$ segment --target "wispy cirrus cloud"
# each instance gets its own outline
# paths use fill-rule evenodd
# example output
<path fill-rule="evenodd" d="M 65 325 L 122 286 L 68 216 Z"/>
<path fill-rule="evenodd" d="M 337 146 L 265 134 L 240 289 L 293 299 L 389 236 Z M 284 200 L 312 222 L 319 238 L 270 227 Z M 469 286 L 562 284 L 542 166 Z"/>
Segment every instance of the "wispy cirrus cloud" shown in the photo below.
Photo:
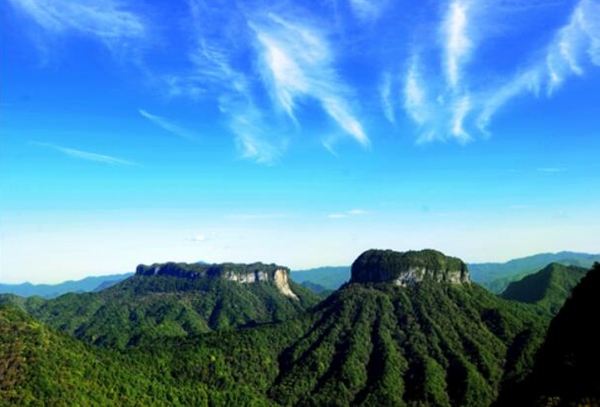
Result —
<path fill-rule="evenodd" d="M 366 215 L 370 212 L 367 211 L 362 209 L 355 208 L 344 212 L 340 212 L 328 214 L 327 217 L 330 219 L 340 219 L 359 216 Z"/>
<path fill-rule="evenodd" d="M 369 146 L 369 140 L 349 101 L 352 96 L 352 90 L 341 81 L 333 65 L 333 52 L 323 33 L 316 25 L 297 21 L 290 21 L 272 13 L 265 19 L 250 22 L 250 27 L 254 30 L 259 45 L 258 49 L 262 68 L 262 76 L 276 104 L 287 113 L 292 120 L 296 120 L 295 113 L 298 99 L 308 98 L 317 100 L 323 109 L 340 127 L 343 131 L 364 146 Z"/>
<path fill-rule="evenodd" d="M 384 10 L 387 5 L 388 1 L 386 0 L 349 0 L 350 6 L 355 16 L 360 20 L 366 22 L 376 20 L 381 14 Z"/>
<path fill-rule="evenodd" d="M 478 127 L 486 133 L 493 115 L 513 98 L 527 94 L 539 95 L 541 89 L 546 89 L 546 95 L 550 97 L 558 90 L 569 77 L 584 75 L 587 67 L 600 65 L 600 3 L 592 0 L 581 0 L 574 9 L 565 25 L 557 30 L 553 38 L 543 51 L 543 56 L 534 63 L 526 70 L 507 80 L 505 85 L 491 91 L 485 95 L 482 109 L 477 120 Z"/>
<path fill-rule="evenodd" d="M 125 166 L 137 166 L 138 164 L 132 161 L 126 160 L 112 156 L 89 152 L 71 148 L 56 145 L 48 143 L 33 142 L 30 144 L 53 149 L 71 157 L 88 161 L 97 162 L 110 165 Z"/>
<path fill-rule="evenodd" d="M 482 71 L 482 64 L 475 53 L 486 45 L 482 40 L 499 34 L 495 32 L 493 20 L 506 4 L 494 1 L 483 4 L 467 0 L 453 0 L 448 3 L 446 12 L 439 24 L 440 47 L 438 51 L 437 60 L 441 61 L 440 71 L 436 71 L 431 47 L 421 47 L 410 55 L 403 77 L 402 94 L 404 111 L 420 130 L 418 142 L 450 139 L 463 143 L 473 140 L 476 135 L 485 137 L 490 136 L 489 126 L 498 111 L 517 97 L 530 94 L 537 97 L 544 90 L 547 97 L 551 97 L 570 77 L 585 75 L 591 66 L 600 66 L 600 2 L 593 0 L 582 0 L 577 3 L 563 26 L 558 26 L 545 47 L 529 50 L 530 57 L 513 64 L 515 68 L 500 75 Z M 511 9 L 512 13 L 530 13 L 538 10 L 516 4 Z M 382 101 L 384 115 L 389 118 L 389 101 Z M 536 8 L 554 6 L 554 4 L 536 4 Z M 472 65 L 474 69 L 466 69 L 466 63 Z"/>
<path fill-rule="evenodd" d="M 566 171 L 567 170 L 563 168 L 553 167 L 542 167 L 535 169 L 539 172 L 548 173 L 561 173 Z"/>
<path fill-rule="evenodd" d="M 194 236 L 189 238 L 190 241 L 198 243 L 204 243 L 207 239 L 206 235 L 198 234 Z"/>
<path fill-rule="evenodd" d="M 166 131 L 176 135 L 182 138 L 190 140 L 194 140 L 199 137 L 194 133 L 177 125 L 162 117 L 151 114 L 146 111 L 142 109 L 138 109 L 139 114 Z"/>
<path fill-rule="evenodd" d="M 191 29 L 197 40 L 188 57 L 191 67 L 189 72 L 168 76 L 165 82 L 168 94 L 172 96 L 190 96 L 195 99 L 200 98 L 214 99 L 221 114 L 224 127 L 235 136 L 234 143 L 241 157 L 261 164 L 270 165 L 276 163 L 287 148 L 287 139 L 284 131 L 274 129 L 273 120 L 268 121 L 264 119 L 267 110 L 257 102 L 261 97 L 257 90 L 257 81 L 255 73 L 248 70 L 245 62 L 252 53 L 251 32 L 248 27 L 245 14 L 237 6 L 224 3 L 220 6 L 201 0 L 189 0 Z"/>
<path fill-rule="evenodd" d="M 456 89 L 462 76 L 462 65 L 469 56 L 473 46 L 472 41 L 467 34 L 468 16 L 468 3 L 461 1 L 455 1 L 450 4 L 443 27 L 445 62 L 445 71 L 448 83 L 451 88 Z"/>
<path fill-rule="evenodd" d="M 49 32 L 56 34 L 63 34 L 72 32 L 97 38 L 110 47 L 121 47 L 128 41 L 144 38 L 147 34 L 147 23 L 139 14 L 131 10 L 131 6 L 122 1 L 104 0 L 95 2 L 62 0 L 8 0 L 14 7 L 30 18 L 40 27 Z"/>

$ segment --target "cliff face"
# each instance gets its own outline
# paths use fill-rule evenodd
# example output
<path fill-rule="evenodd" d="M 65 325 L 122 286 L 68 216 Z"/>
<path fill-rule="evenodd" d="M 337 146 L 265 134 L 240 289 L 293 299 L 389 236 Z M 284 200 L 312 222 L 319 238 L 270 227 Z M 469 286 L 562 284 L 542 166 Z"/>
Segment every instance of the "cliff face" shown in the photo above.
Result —
<path fill-rule="evenodd" d="M 264 281 L 273 281 L 281 293 L 291 298 L 298 299 L 289 286 L 289 275 L 290 271 L 288 268 L 272 264 L 255 263 L 249 264 L 237 264 L 233 263 L 215 264 L 210 265 L 206 264 L 166 263 L 165 264 L 139 265 L 136 270 L 136 276 L 167 276 L 191 279 L 208 278 L 221 279 L 246 284 L 254 283 Z"/>
<path fill-rule="evenodd" d="M 352 266 L 350 283 L 385 282 L 394 282 L 402 287 L 418 283 L 425 280 L 455 284 L 470 283 L 470 278 L 467 266 L 463 261 L 457 258 L 446 256 L 442 253 L 434 250 L 399 252 L 388 250 L 368 250 L 359 256 Z"/>

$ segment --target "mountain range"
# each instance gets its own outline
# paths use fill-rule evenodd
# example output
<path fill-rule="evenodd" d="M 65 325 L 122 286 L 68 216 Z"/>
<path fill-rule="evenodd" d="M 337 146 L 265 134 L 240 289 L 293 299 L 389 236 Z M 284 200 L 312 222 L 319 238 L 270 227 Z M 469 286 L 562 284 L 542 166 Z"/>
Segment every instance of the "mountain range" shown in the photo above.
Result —
<path fill-rule="evenodd" d="M 557 306 L 570 294 L 560 284 L 575 284 L 585 270 L 554 265 L 511 286 L 510 300 L 498 297 L 472 281 L 466 263 L 433 250 L 402 252 L 371 250 L 360 255 L 351 267 L 351 280 L 324 300 L 289 279 L 290 273 L 286 267 L 259 263 L 214 265 L 171 263 L 137 267 L 136 274 L 102 292 L 66 295 L 52 300 L 4 295 L 0 297 L 0 371 L 0 400 L 6 405 L 41 404 L 60 405 L 65 403 L 115 405 L 294 405 L 332 406 L 365 405 L 400 405 L 481 406 L 514 402 L 516 394 L 528 394 L 530 404 L 555 397 L 537 371 L 546 371 L 537 352 L 550 346 L 544 333 Z M 577 398 L 560 394 L 567 401 L 593 396 L 595 375 L 582 382 Z M 561 317 L 563 321 L 584 321 L 591 326 L 598 317 L 577 305 L 578 319 Z M 554 319 L 548 335 L 561 335 Z M 589 276 L 576 286 L 589 285 Z M 549 353 L 566 355 L 566 349 Z M 594 347 L 585 348 L 593 357 Z M 568 327 L 574 333 L 583 328 Z"/>
<path fill-rule="evenodd" d="M 472 279 L 497 294 L 503 292 L 510 283 L 540 270 L 549 264 L 554 263 L 589 268 L 596 262 L 600 261 L 600 255 L 565 251 L 557 253 L 543 253 L 512 260 L 504 263 L 468 263 Z M 0 284 L 0 294 L 13 294 L 24 297 L 39 296 L 50 299 L 71 292 L 77 293 L 99 291 L 109 287 L 133 275 L 133 273 L 124 273 L 105 276 L 88 277 L 84 279 L 56 284 L 33 284 L 29 283 L 17 284 Z M 291 278 L 298 283 L 319 294 L 328 294 L 340 287 L 350 279 L 351 271 L 351 266 L 332 266 L 301 270 L 291 270 Z M 207 264 L 202 261 L 197 264 Z"/>

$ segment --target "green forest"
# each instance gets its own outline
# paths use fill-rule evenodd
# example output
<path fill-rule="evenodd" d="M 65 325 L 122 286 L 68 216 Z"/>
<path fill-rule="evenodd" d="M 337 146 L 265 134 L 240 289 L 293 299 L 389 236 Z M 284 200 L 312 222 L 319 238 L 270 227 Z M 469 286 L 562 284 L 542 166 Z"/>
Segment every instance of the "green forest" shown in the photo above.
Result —
<path fill-rule="evenodd" d="M 0 295 L 0 404 L 8 406 L 114 405 L 119 406 L 175 405 L 190 406 L 412 406 L 597 405 L 600 401 L 600 375 L 595 368 L 600 364 L 599 338 L 594 329 L 599 320 L 600 264 L 590 269 L 552 265 L 533 275 L 511 284 L 501 298 L 469 280 L 465 263 L 432 250 L 405 253 L 372 250 L 360 256 L 352 267 L 352 280 L 324 299 L 290 280 L 288 284 L 296 297 L 288 296 L 272 278 L 274 270 L 265 265 L 220 265 L 206 266 L 175 264 L 140 267 L 135 275 L 101 292 L 66 295 L 51 300 Z M 254 281 L 242 283 L 224 278 L 230 269 L 242 275 L 267 271 Z M 399 284 L 405 273 L 420 276 L 407 284 Z M 463 277 L 457 280 L 446 274 L 457 272 Z"/>

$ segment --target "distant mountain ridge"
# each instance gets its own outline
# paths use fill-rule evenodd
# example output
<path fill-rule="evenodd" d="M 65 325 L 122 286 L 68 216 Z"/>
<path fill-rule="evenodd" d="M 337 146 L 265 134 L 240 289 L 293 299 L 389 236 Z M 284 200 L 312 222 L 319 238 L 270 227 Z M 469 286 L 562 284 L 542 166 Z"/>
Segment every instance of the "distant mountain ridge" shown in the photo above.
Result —
<path fill-rule="evenodd" d="M 557 263 L 552 263 L 541 270 L 533 274 L 528 275 L 519 281 L 511 282 L 504 292 L 500 296 L 505 299 L 534 304 L 554 315 L 559 311 L 570 294 L 572 290 L 587 273 L 589 269 L 575 266 L 567 266 Z"/>
<path fill-rule="evenodd" d="M 56 284 L 33 284 L 29 283 L 17 284 L 0 284 L 0 294 L 14 294 L 23 297 L 39 296 L 47 299 L 54 298 L 69 292 L 90 292 L 109 287 L 133 275 L 135 273 L 125 273 L 121 274 L 116 274 L 100 276 L 92 276 L 79 280 L 71 280 Z"/>
<path fill-rule="evenodd" d="M 557 263 L 569 266 L 576 266 L 590 269 L 595 262 L 600 262 L 600 254 L 581 253 L 577 252 L 564 251 L 556 253 L 543 253 L 516 259 L 503 263 L 477 263 L 469 264 L 469 268 L 473 281 L 478 282 L 493 292 L 499 294 L 513 281 L 519 280 L 527 275 L 537 272 L 551 263 Z"/>

